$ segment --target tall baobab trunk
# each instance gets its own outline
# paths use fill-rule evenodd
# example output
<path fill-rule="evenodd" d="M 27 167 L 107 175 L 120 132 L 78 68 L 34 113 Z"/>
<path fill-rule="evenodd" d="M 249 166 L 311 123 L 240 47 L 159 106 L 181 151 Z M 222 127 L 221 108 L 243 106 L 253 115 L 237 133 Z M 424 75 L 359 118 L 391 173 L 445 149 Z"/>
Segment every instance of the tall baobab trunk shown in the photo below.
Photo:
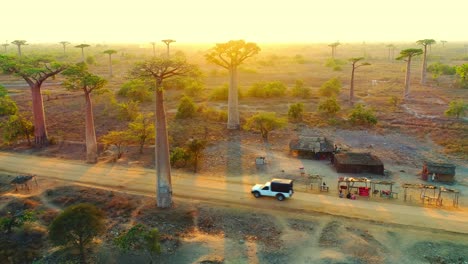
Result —
<path fill-rule="evenodd" d="M 81 48 L 82 52 L 82 62 L 84 63 L 85 62 L 84 53 L 84 48 Z"/>
<path fill-rule="evenodd" d="M 238 106 L 238 98 L 237 75 L 237 67 L 238 66 L 234 65 L 230 67 L 230 82 L 228 99 L 228 119 L 227 128 L 230 129 L 239 129 L 240 127 L 239 115 Z"/>
<path fill-rule="evenodd" d="M 32 96 L 32 105 L 34 117 L 33 119 L 34 129 L 34 134 L 35 140 L 34 138 L 35 145 L 40 147 L 48 145 L 48 140 L 46 127 L 44 110 L 43 103 L 43 99 L 39 85 L 30 83 L 31 90 Z"/>
<path fill-rule="evenodd" d="M 157 81 L 156 92 L 156 135 L 155 158 L 155 162 L 157 178 L 157 206 L 161 208 L 170 208 L 172 205 L 172 196 L 171 175 L 169 153 L 169 147 L 166 123 L 166 118 L 164 106 L 164 97 L 162 85 L 162 81 Z"/>
<path fill-rule="evenodd" d="M 86 150 L 87 154 L 86 159 L 87 163 L 97 163 L 98 159 L 97 142 L 96 138 L 94 122 L 93 117 L 93 113 L 92 104 L 89 92 L 85 91 L 85 99 L 86 103 L 85 105 L 86 109 L 85 126 L 85 130 Z"/>
<path fill-rule="evenodd" d="M 421 79 L 421 85 L 425 85 L 426 83 L 426 76 L 427 60 L 427 45 L 425 45 L 424 48 L 423 60 L 422 64 Z"/>
<path fill-rule="evenodd" d="M 406 70 L 405 85 L 404 98 L 407 98 L 409 96 L 410 90 L 410 74 L 411 60 L 411 56 L 409 56 L 407 60 L 407 66 Z"/>
<path fill-rule="evenodd" d="M 112 68 L 112 63 L 111 54 L 109 54 L 109 65 L 110 77 L 114 76 L 113 75 Z"/>
<path fill-rule="evenodd" d="M 353 105 L 354 103 L 354 80 L 355 68 L 356 68 L 354 64 L 353 64 L 352 68 L 352 72 L 350 84 L 350 104 Z"/>

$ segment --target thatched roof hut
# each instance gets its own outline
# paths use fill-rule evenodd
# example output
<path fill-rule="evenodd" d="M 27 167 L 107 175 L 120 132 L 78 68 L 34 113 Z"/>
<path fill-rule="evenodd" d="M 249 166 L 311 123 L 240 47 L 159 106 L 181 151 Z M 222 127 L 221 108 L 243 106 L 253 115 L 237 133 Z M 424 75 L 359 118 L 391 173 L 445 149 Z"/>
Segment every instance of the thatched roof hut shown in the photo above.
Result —
<path fill-rule="evenodd" d="M 324 159 L 330 159 L 333 155 L 334 149 L 334 145 L 331 141 L 324 137 L 316 136 L 299 136 L 298 138 L 291 140 L 289 144 L 290 150 L 293 154 L 303 158 Z"/>
<path fill-rule="evenodd" d="M 358 153 L 349 152 L 343 153 L 335 154 L 334 161 L 334 165 L 338 173 L 361 173 L 365 172 L 370 173 L 384 175 L 384 166 L 381 160 L 377 157 L 369 153 Z"/>
<path fill-rule="evenodd" d="M 437 181 L 442 182 L 452 182 L 454 181 L 455 173 L 456 166 L 454 164 L 430 162 L 426 161 L 423 166 L 422 174 L 422 178 L 425 180 Z"/>

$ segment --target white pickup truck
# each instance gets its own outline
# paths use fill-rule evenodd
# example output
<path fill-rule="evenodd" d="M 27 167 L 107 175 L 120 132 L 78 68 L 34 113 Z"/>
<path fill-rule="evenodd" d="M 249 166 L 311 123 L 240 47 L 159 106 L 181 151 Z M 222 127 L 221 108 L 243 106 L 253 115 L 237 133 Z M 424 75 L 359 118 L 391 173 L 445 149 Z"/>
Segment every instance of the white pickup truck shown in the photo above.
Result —
<path fill-rule="evenodd" d="M 251 192 L 256 198 L 263 196 L 267 196 L 276 197 L 278 201 L 282 201 L 286 198 L 290 198 L 294 193 L 293 188 L 293 180 L 287 179 L 272 179 L 272 180 L 263 184 L 257 184 L 252 187 Z"/>

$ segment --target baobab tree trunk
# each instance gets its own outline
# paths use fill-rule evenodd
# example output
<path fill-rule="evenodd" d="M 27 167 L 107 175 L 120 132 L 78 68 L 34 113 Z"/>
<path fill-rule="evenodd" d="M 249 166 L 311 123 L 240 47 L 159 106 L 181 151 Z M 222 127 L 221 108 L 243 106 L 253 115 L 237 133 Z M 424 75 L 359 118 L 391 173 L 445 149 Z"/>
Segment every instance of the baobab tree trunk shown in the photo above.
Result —
<path fill-rule="evenodd" d="M 230 129 L 239 129 L 240 127 L 239 115 L 238 106 L 238 98 L 237 75 L 237 66 L 235 65 L 230 68 L 230 82 L 228 98 L 228 119 L 227 128 Z"/>
<path fill-rule="evenodd" d="M 43 100 L 39 84 L 30 84 L 32 96 L 32 103 L 34 122 L 33 120 L 34 126 L 34 142 L 36 146 L 40 147 L 48 145 L 48 140 L 46 127 L 44 109 L 43 104 Z"/>
<path fill-rule="evenodd" d="M 424 46 L 424 50 L 422 66 L 421 77 L 421 85 L 425 85 L 426 83 L 426 76 L 427 60 L 427 46 Z"/>
<path fill-rule="evenodd" d="M 18 54 L 20 58 L 22 56 L 21 49 L 21 45 L 17 45 L 18 49 Z"/>
<path fill-rule="evenodd" d="M 109 54 L 109 67 L 110 77 L 114 76 L 113 75 L 112 68 L 112 63 L 111 54 Z"/>
<path fill-rule="evenodd" d="M 169 155 L 169 147 L 166 123 L 166 118 L 164 106 L 163 89 L 161 86 L 162 81 L 157 81 L 156 94 L 156 136 L 155 157 L 155 161 L 157 181 L 157 206 L 160 208 L 170 208 L 172 205 L 172 196 L 171 175 Z"/>
<path fill-rule="evenodd" d="M 97 163 L 98 159 L 97 143 L 94 123 L 93 116 L 92 101 L 91 103 L 90 93 L 85 91 L 85 96 L 86 106 L 85 128 L 86 152 L 87 154 L 86 159 L 87 163 Z"/>
<path fill-rule="evenodd" d="M 404 96 L 405 100 L 409 95 L 410 91 L 410 73 L 411 61 L 411 57 L 408 57 L 407 62 L 406 74 L 405 81 L 405 87 Z"/>
<path fill-rule="evenodd" d="M 82 62 L 84 63 L 85 62 L 84 53 L 84 48 L 80 48 L 82 49 Z"/>
<path fill-rule="evenodd" d="M 355 66 L 353 63 L 352 68 L 352 72 L 350 86 L 350 104 L 353 105 L 354 101 L 354 76 L 355 70 Z"/>

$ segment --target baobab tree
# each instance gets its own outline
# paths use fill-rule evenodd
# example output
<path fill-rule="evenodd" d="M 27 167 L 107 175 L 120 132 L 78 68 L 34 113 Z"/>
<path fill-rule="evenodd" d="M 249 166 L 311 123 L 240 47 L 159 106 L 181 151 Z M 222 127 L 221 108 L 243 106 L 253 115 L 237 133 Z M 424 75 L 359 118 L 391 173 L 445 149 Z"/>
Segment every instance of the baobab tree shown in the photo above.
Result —
<path fill-rule="evenodd" d="M 444 48 L 446 43 L 448 42 L 446 40 L 442 40 L 440 41 L 442 44 L 443 49 Z"/>
<path fill-rule="evenodd" d="M 91 46 L 87 44 L 81 44 L 74 47 L 79 48 L 81 48 L 82 58 L 82 62 L 86 61 L 85 60 L 84 53 L 84 48 Z"/>
<path fill-rule="evenodd" d="M 429 46 L 436 43 L 437 42 L 433 39 L 424 39 L 422 40 L 418 40 L 416 43 L 419 45 L 423 46 L 423 58 L 421 74 L 421 84 L 424 85 L 426 84 L 426 78 L 427 60 L 427 46 Z"/>
<path fill-rule="evenodd" d="M 333 60 L 335 57 L 337 45 L 338 47 L 340 44 L 339 42 L 335 42 L 328 45 L 328 46 L 332 48 L 332 56 Z"/>
<path fill-rule="evenodd" d="M 357 63 L 364 59 L 364 57 L 358 57 L 356 58 L 350 58 L 349 61 L 350 61 L 352 65 L 352 69 L 350 85 L 350 104 L 352 105 L 354 102 L 354 78 L 355 70 L 360 67 L 369 65 L 371 64 L 367 62 Z"/>
<path fill-rule="evenodd" d="M 118 53 L 117 52 L 116 50 L 108 49 L 110 50 L 106 50 L 102 53 L 108 54 L 109 56 L 109 67 L 110 77 L 114 76 L 113 75 L 112 66 L 112 54 Z"/>
<path fill-rule="evenodd" d="M 85 102 L 85 125 L 86 157 L 86 161 L 89 163 L 96 163 L 98 160 L 98 155 L 96 135 L 95 131 L 93 111 L 91 97 L 91 92 L 97 93 L 102 92 L 104 87 L 107 82 L 106 80 L 89 72 L 85 63 L 80 63 L 68 68 L 62 73 L 67 77 L 63 85 L 69 90 L 74 91 L 81 90 L 84 92 Z"/>
<path fill-rule="evenodd" d="M 11 43 L 17 46 L 18 50 L 18 56 L 20 57 L 22 56 L 21 47 L 21 46 L 26 45 L 27 45 L 26 40 L 15 40 L 12 42 Z"/>
<path fill-rule="evenodd" d="M 174 40 L 170 39 L 166 39 L 161 41 L 166 44 L 167 48 L 167 58 L 169 58 L 170 54 L 170 44 L 173 42 L 177 42 Z"/>
<path fill-rule="evenodd" d="M 66 46 L 71 43 L 67 41 L 60 41 L 62 42 L 58 42 L 63 46 L 63 50 L 64 56 L 66 53 Z"/>
<path fill-rule="evenodd" d="M 167 58 L 154 58 L 149 60 L 136 64 L 131 73 L 132 76 L 138 78 L 152 79 L 155 83 L 156 111 L 155 119 L 156 129 L 155 162 L 157 181 L 157 206 L 161 208 L 169 208 L 172 204 L 172 195 L 171 174 L 169 148 L 166 117 L 164 104 L 163 81 L 169 78 L 179 76 L 188 76 L 197 71 L 196 67 L 181 59 L 177 59 L 171 60 Z"/>
<path fill-rule="evenodd" d="M 153 50 L 153 57 L 156 57 L 156 52 L 155 48 L 156 42 L 150 42 L 151 46 L 152 44 Z"/>
<path fill-rule="evenodd" d="M 407 98 L 410 92 L 410 77 L 411 61 L 414 56 L 417 56 L 422 54 L 423 53 L 422 49 L 418 49 L 410 48 L 411 49 L 407 49 L 400 51 L 400 56 L 396 59 L 399 60 L 403 60 L 407 62 L 406 71 L 405 83 L 404 98 Z"/>
<path fill-rule="evenodd" d="M 387 45 L 386 46 L 388 49 L 388 60 L 392 62 L 393 62 L 394 58 L 394 53 L 396 46 L 392 44 Z"/>
<path fill-rule="evenodd" d="M 8 43 L 5 43 L 1 45 L 4 47 L 4 53 L 7 53 L 7 47 L 10 45 Z"/>
<path fill-rule="evenodd" d="M 228 116 L 227 129 L 239 129 L 240 127 L 238 104 L 238 94 L 237 79 L 238 81 L 237 67 L 247 59 L 259 53 L 260 49 L 256 43 L 251 42 L 247 43 L 243 40 L 232 40 L 226 43 L 219 43 L 213 48 L 211 48 L 205 56 L 208 61 L 224 68 L 228 70 L 230 75 L 230 79 L 228 97 Z"/>
<path fill-rule="evenodd" d="M 0 55 L 0 67 L 4 73 L 16 75 L 24 79 L 31 89 L 32 97 L 32 109 L 34 120 L 34 129 L 35 145 L 40 147 L 49 145 L 48 142 L 43 101 L 41 90 L 41 86 L 48 78 L 52 77 L 66 69 L 67 65 L 63 64 L 44 58 L 34 58 L 22 59 L 4 55 Z"/>

